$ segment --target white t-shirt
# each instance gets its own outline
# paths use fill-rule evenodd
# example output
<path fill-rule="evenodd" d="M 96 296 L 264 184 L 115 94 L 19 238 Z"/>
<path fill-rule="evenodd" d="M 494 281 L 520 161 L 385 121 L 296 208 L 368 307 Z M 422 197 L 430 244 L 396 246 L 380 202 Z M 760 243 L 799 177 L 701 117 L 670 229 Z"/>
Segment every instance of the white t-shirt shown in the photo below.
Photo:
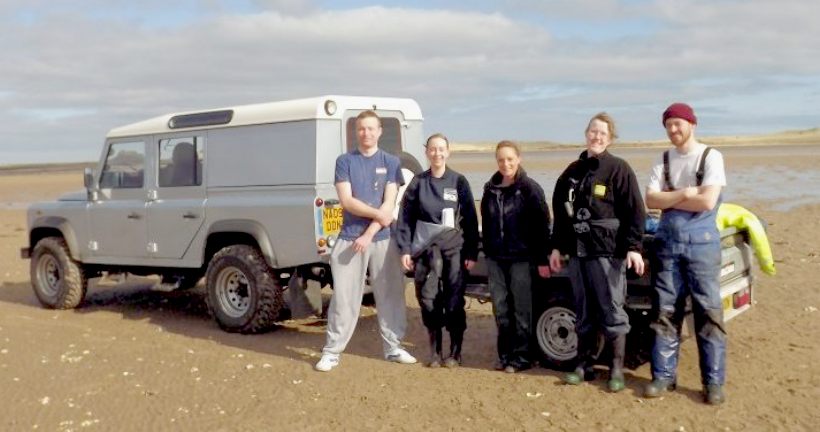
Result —
<path fill-rule="evenodd" d="M 679 153 L 676 148 L 669 150 L 670 181 L 676 190 L 692 186 L 697 186 L 697 180 L 696 175 L 703 151 L 708 146 L 695 141 L 693 148 L 686 154 Z M 716 185 L 721 187 L 726 186 L 726 179 L 722 154 L 713 147 L 708 154 L 705 162 L 702 186 Z M 664 191 L 665 181 L 663 171 L 663 153 L 661 153 L 652 166 L 647 189 L 654 191 Z"/>

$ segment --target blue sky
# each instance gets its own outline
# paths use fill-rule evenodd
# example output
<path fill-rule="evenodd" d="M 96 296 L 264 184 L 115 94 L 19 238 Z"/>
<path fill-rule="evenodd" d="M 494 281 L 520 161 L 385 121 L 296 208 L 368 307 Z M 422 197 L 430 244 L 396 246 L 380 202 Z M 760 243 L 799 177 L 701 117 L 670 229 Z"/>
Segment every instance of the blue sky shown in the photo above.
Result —
<path fill-rule="evenodd" d="M 422 105 L 427 132 L 442 131 L 455 141 L 544 140 L 580 143 L 587 118 L 604 109 L 616 118 L 622 140 L 663 139 L 659 115 L 671 101 L 689 101 L 700 115 L 699 136 L 761 133 L 820 127 L 820 30 L 813 17 L 820 15 L 820 2 L 805 0 L 761 1 L 719 0 L 551 0 L 371 2 L 361 1 L 281 0 L 126 1 L 122 0 L 0 1 L 0 135 L 0 164 L 96 160 L 108 129 L 169 112 L 333 94 L 412 97 Z"/>

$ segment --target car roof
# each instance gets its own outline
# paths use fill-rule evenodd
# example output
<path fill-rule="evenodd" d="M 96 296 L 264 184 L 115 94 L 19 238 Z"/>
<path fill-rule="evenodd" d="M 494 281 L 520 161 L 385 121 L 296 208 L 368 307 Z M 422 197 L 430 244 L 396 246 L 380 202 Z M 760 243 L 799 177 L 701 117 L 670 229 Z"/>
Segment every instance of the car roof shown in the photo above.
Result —
<path fill-rule="evenodd" d="M 347 110 L 359 110 L 374 109 L 378 111 L 401 111 L 405 120 L 423 120 L 419 105 L 412 99 L 402 98 L 326 95 L 318 97 L 235 106 L 212 109 L 171 113 L 111 129 L 106 138 L 113 138 L 206 129 L 220 128 L 315 119 L 341 119 Z M 229 123 L 207 126 L 199 126 L 187 128 L 171 128 L 168 123 L 176 116 L 225 111 L 233 111 Z M 327 114 L 325 106 L 331 100 L 337 108 L 333 114 Z"/>

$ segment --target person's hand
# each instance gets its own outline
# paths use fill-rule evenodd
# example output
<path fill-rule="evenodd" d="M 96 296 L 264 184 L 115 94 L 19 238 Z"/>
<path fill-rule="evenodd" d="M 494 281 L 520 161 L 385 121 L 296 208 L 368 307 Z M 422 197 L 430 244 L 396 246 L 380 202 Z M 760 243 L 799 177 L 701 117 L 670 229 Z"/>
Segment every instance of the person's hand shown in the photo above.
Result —
<path fill-rule="evenodd" d="M 380 209 L 378 211 L 378 216 L 374 220 L 384 227 L 389 226 L 393 221 L 393 216 L 392 212 L 388 212 Z"/>
<path fill-rule="evenodd" d="M 695 186 L 690 186 L 692 187 L 686 187 L 683 191 L 684 195 L 684 199 L 689 199 L 693 198 L 699 194 L 699 188 Z"/>
<path fill-rule="evenodd" d="M 353 243 L 353 248 L 354 252 L 358 253 L 362 252 L 367 249 L 367 248 L 372 242 L 372 235 L 365 233 L 356 239 Z"/>
<path fill-rule="evenodd" d="M 553 249 L 549 259 L 550 267 L 551 271 L 554 273 L 560 272 L 563 268 L 562 258 L 560 253 L 557 249 Z"/>
<path fill-rule="evenodd" d="M 464 261 L 464 265 L 467 271 L 471 270 L 474 266 L 476 262 L 477 261 L 467 259 L 467 260 Z"/>
<path fill-rule="evenodd" d="M 645 268 L 644 261 L 640 253 L 633 251 L 628 251 L 626 258 L 626 265 L 628 269 L 634 269 L 635 273 L 640 276 L 644 273 Z"/>
<path fill-rule="evenodd" d="M 549 265 L 540 265 L 536 268 L 538 269 L 538 273 L 541 278 L 548 278 L 551 276 L 550 267 Z"/>
<path fill-rule="evenodd" d="M 414 267 L 414 264 L 411 255 L 407 254 L 405 254 L 401 256 L 401 263 L 404 269 L 408 271 L 412 271 Z"/>

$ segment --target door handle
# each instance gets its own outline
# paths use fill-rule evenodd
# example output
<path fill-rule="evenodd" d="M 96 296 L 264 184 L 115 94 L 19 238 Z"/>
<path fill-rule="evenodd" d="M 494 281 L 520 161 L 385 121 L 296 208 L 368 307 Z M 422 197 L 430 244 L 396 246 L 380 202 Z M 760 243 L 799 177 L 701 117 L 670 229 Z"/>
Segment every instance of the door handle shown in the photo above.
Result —
<path fill-rule="evenodd" d="M 199 217 L 198 215 L 190 212 L 186 213 L 184 213 L 182 217 L 185 219 L 195 219 Z"/>
<path fill-rule="evenodd" d="M 128 219 L 132 219 L 136 220 L 141 219 L 141 215 L 138 214 L 138 213 L 132 212 L 134 213 L 130 213 L 127 217 Z"/>

